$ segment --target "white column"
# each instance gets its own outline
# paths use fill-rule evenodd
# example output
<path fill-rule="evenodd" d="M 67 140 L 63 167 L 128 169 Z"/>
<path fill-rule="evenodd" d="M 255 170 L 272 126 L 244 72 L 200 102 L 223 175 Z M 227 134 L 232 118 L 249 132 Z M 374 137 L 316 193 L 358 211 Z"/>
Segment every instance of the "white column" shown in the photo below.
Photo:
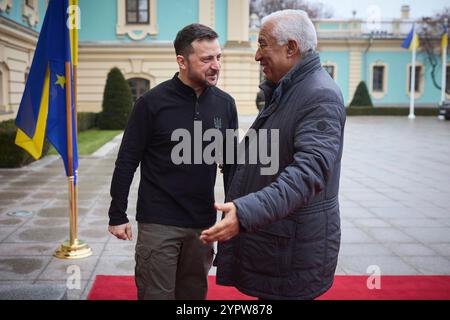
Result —
<path fill-rule="evenodd" d="M 413 45 L 412 56 L 411 70 L 410 85 L 410 108 L 408 118 L 411 119 L 415 119 L 414 109 L 415 89 L 415 76 L 416 56 L 416 47 L 417 46 Z M 413 36 L 414 38 L 414 34 L 413 32 Z"/>
<path fill-rule="evenodd" d="M 441 105 L 444 103 L 446 95 L 446 76 L 447 58 L 447 45 L 441 48 L 442 50 L 441 55 L 442 53 L 442 69 L 441 88 Z M 444 23 L 445 23 L 446 28 L 444 29 L 447 30 L 448 22 L 448 21 L 446 18 Z"/>
<path fill-rule="evenodd" d="M 213 0 L 199 0 L 199 23 L 207 26 L 214 29 L 215 27 L 215 1 Z"/>
<path fill-rule="evenodd" d="M 227 22 L 228 28 L 227 27 L 228 35 L 228 45 L 243 45 L 241 44 L 249 45 L 249 0 L 228 0 L 228 18 Z"/>

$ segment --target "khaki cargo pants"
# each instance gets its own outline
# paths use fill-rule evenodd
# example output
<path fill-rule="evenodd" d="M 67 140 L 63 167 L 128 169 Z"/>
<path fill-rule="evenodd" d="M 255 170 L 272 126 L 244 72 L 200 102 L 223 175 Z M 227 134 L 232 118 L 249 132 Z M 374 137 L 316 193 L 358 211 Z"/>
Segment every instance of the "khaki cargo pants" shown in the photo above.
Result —
<path fill-rule="evenodd" d="M 211 267 L 214 253 L 212 244 L 205 245 L 198 239 L 202 229 L 192 229 L 156 224 L 138 223 L 138 235 L 135 258 L 136 259 L 135 278 L 139 300 L 201 300 L 206 298 L 208 286 L 208 273 Z"/>

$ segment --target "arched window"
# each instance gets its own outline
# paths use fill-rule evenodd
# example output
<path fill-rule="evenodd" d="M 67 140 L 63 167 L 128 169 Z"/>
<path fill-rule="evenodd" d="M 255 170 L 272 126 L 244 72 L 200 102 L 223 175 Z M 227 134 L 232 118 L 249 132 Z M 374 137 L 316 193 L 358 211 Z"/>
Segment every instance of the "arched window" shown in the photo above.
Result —
<path fill-rule="evenodd" d="M 147 91 L 150 89 L 150 81 L 146 79 L 140 78 L 132 78 L 127 80 L 130 87 L 133 99 L 133 101 L 135 101 Z"/>

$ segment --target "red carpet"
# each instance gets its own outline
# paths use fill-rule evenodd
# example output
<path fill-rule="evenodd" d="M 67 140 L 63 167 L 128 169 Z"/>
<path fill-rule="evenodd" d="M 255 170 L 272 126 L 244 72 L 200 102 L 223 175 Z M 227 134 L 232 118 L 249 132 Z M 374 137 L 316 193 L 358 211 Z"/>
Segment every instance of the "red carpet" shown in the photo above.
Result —
<path fill-rule="evenodd" d="M 319 300 L 450 300 L 450 276 L 426 276 L 419 275 L 415 276 L 381 276 L 381 288 L 369 290 L 367 287 L 367 276 L 336 276 L 334 283 L 331 289 L 319 298 Z M 88 300 L 137 300 L 137 295 L 133 276 L 114 276 L 98 275 L 88 296 Z M 209 276 L 209 290 L 207 300 L 252 300 L 256 298 L 244 295 L 234 288 L 215 285 L 215 276 Z"/>

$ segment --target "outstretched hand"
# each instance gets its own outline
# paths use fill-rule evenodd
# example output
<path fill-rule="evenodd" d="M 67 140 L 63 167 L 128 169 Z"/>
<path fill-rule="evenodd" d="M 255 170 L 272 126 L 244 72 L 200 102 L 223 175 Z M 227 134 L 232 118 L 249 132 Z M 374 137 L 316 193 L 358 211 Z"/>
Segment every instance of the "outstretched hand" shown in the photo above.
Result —
<path fill-rule="evenodd" d="M 225 217 L 221 221 L 217 223 L 209 229 L 203 231 L 200 236 L 200 240 L 205 244 L 217 241 L 221 242 L 226 241 L 232 238 L 238 234 L 240 230 L 239 225 L 237 214 L 237 210 L 233 202 L 227 202 L 229 203 L 222 204 L 214 203 L 216 210 L 224 212 Z"/>

